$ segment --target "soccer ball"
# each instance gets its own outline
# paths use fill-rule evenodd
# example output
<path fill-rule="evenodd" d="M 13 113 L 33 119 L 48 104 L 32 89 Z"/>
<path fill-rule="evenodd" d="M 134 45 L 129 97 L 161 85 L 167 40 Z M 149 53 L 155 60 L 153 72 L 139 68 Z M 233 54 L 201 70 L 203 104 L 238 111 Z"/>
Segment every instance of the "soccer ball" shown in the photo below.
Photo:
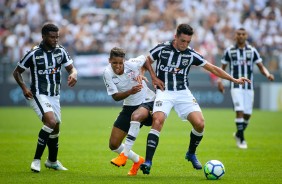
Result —
<path fill-rule="evenodd" d="M 207 162 L 204 166 L 204 173 L 207 179 L 212 180 L 216 180 L 220 178 L 225 174 L 225 170 L 224 166 L 220 161 L 216 160 L 211 160 Z"/>

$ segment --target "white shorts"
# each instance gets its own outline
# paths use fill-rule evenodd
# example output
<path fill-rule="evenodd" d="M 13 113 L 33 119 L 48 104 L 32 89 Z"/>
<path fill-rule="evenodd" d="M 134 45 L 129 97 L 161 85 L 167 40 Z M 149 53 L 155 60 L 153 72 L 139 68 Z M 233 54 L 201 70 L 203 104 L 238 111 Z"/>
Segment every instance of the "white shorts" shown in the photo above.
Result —
<path fill-rule="evenodd" d="M 33 98 L 33 99 L 28 100 L 29 105 L 31 106 L 36 113 L 37 115 L 40 119 L 42 121 L 43 114 L 50 111 L 54 112 L 55 118 L 57 123 L 61 123 L 61 115 L 60 100 L 60 96 L 53 96 L 39 95 L 35 95 Z"/>
<path fill-rule="evenodd" d="M 231 95 L 235 111 L 243 111 L 245 115 L 246 114 L 252 114 L 253 105 L 254 99 L 254 92 L 253 90 L 237 89 L 231 89 Z"/>
<path fill-rule="evenodd" d="M 188 115 L 192 112 L 196 111 L 200 111 L 201 113 L 201 109 L 196 100 L 192 94 L 190 90 L 170 91 L 165 91 L 157 90 L 156 93 L 156 98 L 154 103 L 153 112 L 153 113 L 156 112 L 160 111 L 165 113 L 165 114 L 167 118 L 173 106 L 179 117 L 183 120 L 187 120 Z"/>

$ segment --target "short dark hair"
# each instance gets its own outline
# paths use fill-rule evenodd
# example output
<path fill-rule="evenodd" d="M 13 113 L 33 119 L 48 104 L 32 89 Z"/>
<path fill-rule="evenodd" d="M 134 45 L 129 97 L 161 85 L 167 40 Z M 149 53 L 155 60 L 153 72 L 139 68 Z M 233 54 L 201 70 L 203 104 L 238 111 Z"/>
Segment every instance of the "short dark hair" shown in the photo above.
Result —
<path fill-rule="evenodd" d="M 179 26 L 178 24 L 176 35 L 178 36 L 182 34 L 182 33 L 187 35 L 192 36 L 194 32 L 192 27 L 190 25 L 186 24 L 180 24 Z"/>
<path fill-rule="evenodd" d="M 121 48 L 117 47 L 115 47 L 111 49 L 110 54 L 110 59 L 114 57 L 120 57 L 124 58 L 125 56 L 125 50 Z"/>
<path fill-rule="evenodd" d="M 44 24 L 41 31 L 42 35 L 46 35 L 50 32 L 58 32 L 59 30 L 59 29 L 55 24 L 49 23 L 45 23 L 47 24 Z"/>

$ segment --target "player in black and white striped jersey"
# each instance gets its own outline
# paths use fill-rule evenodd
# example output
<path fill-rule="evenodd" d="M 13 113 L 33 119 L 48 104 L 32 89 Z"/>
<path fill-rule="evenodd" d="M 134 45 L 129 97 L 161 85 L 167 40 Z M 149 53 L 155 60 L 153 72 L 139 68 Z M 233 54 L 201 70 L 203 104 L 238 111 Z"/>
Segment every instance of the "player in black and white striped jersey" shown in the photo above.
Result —
<path fill-rule="evenodd" d="M 39 133 L 37 146 L 34 159 L 31 165 L 31 170 L 35 172 L 40 172 L 41 168 L 41 157 L 47 144 L 49 151 L 48 159 L 46 160 L 45 165 L 47 168 L 51 168 L 57 170 L 68 170 L 57 160 L 58 148 L 59 126 L 61 122 L 60 94 L 61 78 L 61 70 L 64 66 L 69 74 L 68 79 L 68 86 L 73 87 L 77 81 L 77 71 L 73 65 L 73 61 L 67 52 L 62 46 L 58 44 L 59 34 L 59 28 L 55 25 L 51 23 L 46 23 L 42 28 L 42 42 L 30 50 L 19 62 L 13 73 L 14 78 L 22 89 L 24 95 L 30 105 L 34 110 L 44 125 L 43 126 Z M 22 74 L 26 69 L 30 69 L 31 81 L 30 88 L 27 87 L 22 78 Z"/>
<path fill-rule="evenodd" d="M 164 82 L 164 91 L 157 89 L 153 110 L 153 121 L 152 128 L 149 133 L 147 139 L 146 160 L 140 167 L 144 174 L 149 174 L 152 164 L 152 160 L 159 141 L 159 136 L 165 120 L 168 116 L 173 106 L 181 119 L 187 121 L 187 120 L 192 124 L 193 128 L 190 134 L 190 141 L 188 150 L 185 156 L 187 160 L 192 162 L 193 167 L 196 169 L 202 169 L 202 166 L 195 155 L 196 149 L 202 139 L 204 130 L 204 118 L 200 108 L 196 100 L 189 89 L 189 71 L 192 65 L 200 66 L 219 77 L 229 80 L 235 83 L 242 84 L 246 81 L 249 82 L 247 78 L 242 77 L 237 80 L 218 67 L 209 63 L 198 53 L 189 47 L 188 46 L 191 41 L 194 32 L 192 27 L 187 24 L 180 24 L 178 27 L 173 41 L 169 41 L 158 45 L 150 50 L 150 54 L 148 58 L 152 62 L 156 61 L 156 69 L 155 71 L 157 78 Z"/>
<path fill-rule="evenodd" d="M 246 30 L 242 28 L 237 29 L 235 34 L 236 44 L 228 47 L 225 51 L 221 61 L 222 65 L 221 68 L 226 71 L 227 65 L 229 65 L 230 73 L 234 78 L 243 77 L 249 78 L 253 82 L 243 85 L 239 85 L 231 82 L 231 95 L 236 116 L 235 121 L 237 129 L 236 133 L 233 135 L 236 141 L 237 146 L 242 149 L 247 149 L 247 143 L 244 137 L 244 131 L 248 125 L 252 113 L 253 107 L 254 93 L 253 78 L 254 64 L 256 64 L 263 75 L 267 77 L 268 80 L 273 81 L 274 77 L 267 69 L 262 63 L 262 59 L 256 48 L 246 43 L 247 38 L 248 36 Z M 224 92 L 224 87 L 222 83 L 221 79 L 218 79 L 218 85 L 219 91 Z"/>

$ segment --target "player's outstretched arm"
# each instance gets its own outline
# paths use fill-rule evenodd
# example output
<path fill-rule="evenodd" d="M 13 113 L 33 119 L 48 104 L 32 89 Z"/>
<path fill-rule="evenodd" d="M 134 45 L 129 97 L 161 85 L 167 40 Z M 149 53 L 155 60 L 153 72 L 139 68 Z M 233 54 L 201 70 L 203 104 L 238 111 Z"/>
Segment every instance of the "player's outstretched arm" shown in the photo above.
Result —
<path fill-rule="evenodd" d="M 274 81 L 274 75 L 270 73 L 267 69 L 262 63 L 263 62 L 258 63 L 257 65 L 260 71 L 263 75 L 267 77 L 268 80 L 273 81 Z"/>
<path fill-rule="evenodd" d="M 238 79 L 236 79 L 231 76 L 226 72 L 220 68 L 210 63 L 206 63 L 203 67 L 204 68 L 210 72 L 223 79 L 225 79 L 238 84 L 244 84 L 246 82 L 250 83 L 251 81 L 248 79 L 244 77 L 242 77 Z"/>

